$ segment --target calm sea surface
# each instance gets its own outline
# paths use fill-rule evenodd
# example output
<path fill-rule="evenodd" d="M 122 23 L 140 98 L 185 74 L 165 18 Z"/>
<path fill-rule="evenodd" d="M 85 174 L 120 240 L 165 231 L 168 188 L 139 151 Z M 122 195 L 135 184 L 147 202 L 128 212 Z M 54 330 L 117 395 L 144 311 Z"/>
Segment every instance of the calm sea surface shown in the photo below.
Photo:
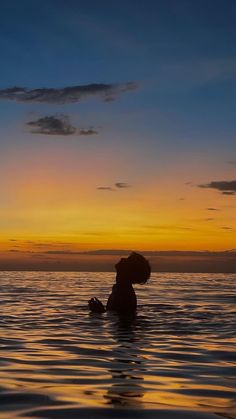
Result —
<path fill-rule="evenodd" d="M 126 318 L 111 313 L 92 314 L 87 311 L 87 302 L 90 297 L 97 296 L 105 303 L 114 279 L 113 273 L 82 273 L 0 272 L 0 419 L 17 418 L 121 418 L 208 418 L 219 417 L 236 418 L 236 274 L 153 274 L 149 284 L 136 287 L 139 306 L 136 317 Z"/>

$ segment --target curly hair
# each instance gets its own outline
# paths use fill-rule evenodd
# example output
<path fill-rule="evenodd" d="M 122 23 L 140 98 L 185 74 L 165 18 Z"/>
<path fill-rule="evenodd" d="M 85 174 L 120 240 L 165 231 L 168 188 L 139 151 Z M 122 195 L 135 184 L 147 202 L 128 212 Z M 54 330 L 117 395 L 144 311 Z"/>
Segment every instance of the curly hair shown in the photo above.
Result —
<path fill-rule="evenodd" d="M 133 284 L 145 284 L 148 280 L 150 277 L 151 272 L 151 268 L 149 262 L 145 257 L 138 253 L 134 252 L 132 252 L 130 256 L 128 258 L 129 264 L 128 268 L 129 272 L 128 273 Z"/>

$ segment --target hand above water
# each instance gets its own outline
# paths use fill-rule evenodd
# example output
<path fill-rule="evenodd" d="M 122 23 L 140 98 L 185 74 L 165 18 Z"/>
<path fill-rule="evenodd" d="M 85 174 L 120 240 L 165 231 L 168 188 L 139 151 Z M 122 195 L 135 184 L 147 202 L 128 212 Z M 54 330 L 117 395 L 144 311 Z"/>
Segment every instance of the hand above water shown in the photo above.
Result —
<path fill-rule="evenodd" d="M 95 297 L 93 298 L 91 298 L 88 302 L 89 309 L 93 312 L 100 313 L 102 313 L 106 311 L 103 304 Z"/>

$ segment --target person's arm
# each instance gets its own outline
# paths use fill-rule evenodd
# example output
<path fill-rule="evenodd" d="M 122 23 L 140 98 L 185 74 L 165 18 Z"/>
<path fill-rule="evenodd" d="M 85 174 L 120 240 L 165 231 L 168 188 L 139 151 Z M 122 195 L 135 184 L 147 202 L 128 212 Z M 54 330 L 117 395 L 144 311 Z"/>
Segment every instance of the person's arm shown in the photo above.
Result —
<path fill-rule="evenodd" d="M 91 298 L 88 302 L 88 304 L 90 311 L 98 313 L 104 313 L 106 311 L 103 304 L 95 297 L 93 298 Z"/>
<path fill-rule="evenodd" d="M 109 297 L 106 305 L 106 311 L 110 311 L 115 310 L 115 303 L 114 305 L 115 299 L 116 289 L 117 287 L 115 283 L 112 288 L 112 292 Z"/>

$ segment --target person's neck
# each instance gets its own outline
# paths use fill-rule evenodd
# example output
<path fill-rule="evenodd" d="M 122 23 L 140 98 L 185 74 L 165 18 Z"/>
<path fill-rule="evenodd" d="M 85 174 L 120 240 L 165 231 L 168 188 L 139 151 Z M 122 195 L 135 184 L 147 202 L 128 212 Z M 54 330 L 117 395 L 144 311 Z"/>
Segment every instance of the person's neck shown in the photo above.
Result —
<path fill-rule="evenodd" d="M 130 279 L 127 278 L 118 274 L 116 276 L 116 283 L 119 285 L 126 287 L 132 287 L 132 281 L 131 283 Z"/>

